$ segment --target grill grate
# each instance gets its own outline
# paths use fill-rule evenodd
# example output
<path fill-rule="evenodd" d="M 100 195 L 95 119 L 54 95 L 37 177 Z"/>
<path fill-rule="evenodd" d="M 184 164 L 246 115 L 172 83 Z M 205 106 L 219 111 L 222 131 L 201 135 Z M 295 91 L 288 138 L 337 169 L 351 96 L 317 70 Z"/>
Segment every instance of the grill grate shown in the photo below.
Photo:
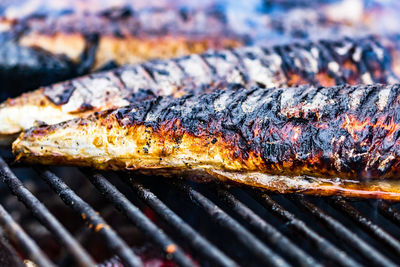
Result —
<path fill-rule="evenodd" d="M 116 208 L 124 213 L 127 217 L 162 249 L 164 253 L 171 255 L 176 262 L 183 266 L 192 266 L 194 265 L 193 261 L 186 257 L 181 248 L 167 236 L 166 236 L 164 232 L 155 225 L 135 206 L 120 192 L 109 182 L 99 174 L 87 175 L 94 186 L 114 204 Z"/>
<path fill-rule="evenodd" d="M 312 213 L 316 218 L 320 220 L 330 229 L 341 239 L 346 242 L 348 242 L 365 257 L 376 264 L 382 266 L 396 266 L 396 265 L 380 253 L 342 224 L 327 214 L 322 210 L 300 196 L 296 196 L 295 199 L 296 203 L 300 205 Z"/>
<path fill-rule="evenodd" d="M 266 246 L 254 235 L 238 222 L 226 213 L 220 208 L 216 205 L 210 200 L 195 189 L 180 182 L 174 182 L 174 183 L 178 189 L 185 193 L 192 202 L 198 205 L 218 224 L 229 229 L 239 242 L 251 252 L 253 252 L 264 264 L 268 264 L 270 266 L 289 266 L 287 262 L 280 256 L 273 252 L 270 248 Z"/>
<path fill-rule="evenodd" d="M 92 229 L 102 235 L 111 251 L 115 253 L 129 266 L 139 266 L 143 264 L 140 259 L 116 233 L 90 205 L 84 201 L 57 176 L 49 171 L 44 169 L 38 169 L 42 177 L 49 185 L 60 197 L 66 205 L 70 206 L 73 210 L 82 216 L 85 221 L 89 224 L 89 228 Z"/>
<path fill-rule="evenodd" d="M 41 266 L 54 266 L 47 257 L 40 249 L 37 245 L 25 232 L 14 220 L 8 212 L 0 204 L 0 223 L 2 227 L 6 230 L 7 234 L 14 242 L 18 244 L 19 249 L 21 249 L 27 257 L 33 260 L 33 261 Z"/>
<path fill-rule="evenodd" d="M 238 266 L 233 260 L 228 257 L 211 243 L 204 238 L 182 219 L 162 202 L 159 198 L 149 190 L 143 187 L 143 185 L 132 179 L 130 180 L 132 188 L 135 192 L 140 198 L 143 201 L 153 209 L 156 213 L 173 227 L 174 227 L 175 231 L 190 244 L 193 250 L 194 250 L 205 258 L 207 258 L 217 265 L 222 266 Z"/>
<path fill-rule="evenodd" d="M 372 235 L 378 240 L 382 242 L 392 250 L 396 254 L 400 255 L 400 242 L 394 238 L 384 230 L 372 221 L 367 218 L 341 198 L 339 197 L 334 197 L 333 200 L 335 206 L 348 216 Z"/>
<path fill-rule="evenodd" d="M 400 211 L 399 211 L 395 208 L 382 201 L 378 201 L 378 208 L 381 213 L 388 218 L 394 222 L 398 225 L 400 225 Z"/>
<path fill-rule="evenodd" d="M 321 254 L 343 266 L 361 266 L 343 251 L 338 248 L 333 244 L 310 228 L 302 220 L 298 219 L 295 215 L 290 212 L 286 210 L 280 205 L 274 201 L 271 197 L 265 194 L 258 193 L 254 193 L 261 203 L 271 212 L 285 221 L 301 233 L 312 241 Z"/>
<path fill-rule="evenodd" d="M 51 213 L 29 190 L 25 188 L 21 181 L 17 178 L 2 158 L 0 158 L 0 173 L 4 183 L 6 183 L 11 191 L 27 208 L 31 210 L 34 216 L 53 233 L 64 246 L 68 249 L 71 254 L 73 254 L 79 264 L 83 266 L 86 265 L 92 265 L 95 263 L 88 254 L 66 229 L 62 225 Z"/>
<path fill-rule="evenodd" d="M 279 232 L 276 228 L 269 224 L 261 218 L 244 204 L 238 200 L 230 193 L 228 191 L 218 187 L 217 191 L 218 195 L 228 204 L 230 208 L 239 214 L 244 220 L 248 220 L 249 225 L 256 231 L 266 239 L 267 239 L 272 246 L 277 248 L 283 254 L 291 258 L 297 262 L 301 265 L 306 266 L 320 266 L 316 261 L 287 238 Z"/>
<path fill-rule="evenodd" d="M 400 246 L 399 237 L 400 215 L 397 204 L 376 200 L 353 201 L 338 197 L 328 198 L 317 198 L 294 195 L 287 196 L 269 195 L 258 190 L 244 189 L 218 184 L 198 184 L 176 179 L 171 180 L 139 177 L 116 173 L 100 173 L 83 169 L 79 170 L 102 196 L 117 210 L 130 221 L 157 250 L 179 266 L 192 266 L 197 264 L 209 266 L 229 266 L 267 264 L 273 266 L 319 266 L 324 265 L 361 266 L 371 263 L 383 266 L 396 266 L 400 259 Z M 90 204 L 90 197 L 68 185 L 65 177 L 73 175 L 68 171 L 59 173 L 48 168 L 34 166 L 34 170 L 49 185 L 51 194 L 56 195 L 84 221 L 93 234 L 102 238 L 102 242 L 107 245 L 111 255 L 116 255 L 128 266 L 141 266 L 143 260 L 127 241 L 128 237 L 116 232 L 116 225 L 111 225 L 101 212 L 101 205 Z M 55 238 L 60 246 L 65 248 L 65 252 L 77 264 L 83 266 L 95 266 L 95 257 L 82 243 L 78 231 L 70 230 L 63 216 L 58 216 L 49 210 L 43 202 L 28 189 L 26 177 L 14 174 L 19 168 L 11 167 L 0 157 L 0 173 L 1 179 L 34 216 Z M 39 241 L 30 235 L 29 230 L 19 225 L 24 221 L 15 218 L 14 210 L 7 209 L 7 202 L 0 209 L 0 223 L 3 233 L 23 256 L 32 260 L 40 266 L 53 266 L 67 262 L 64 255 L 59 261 L 47 256 Z M 155 215 L 157 220 L 146 214 L 146 209 L 150 209 Z M 5 189 L 1 189 L 3 195 L 8 193 Z M 26 168 L 30 172 L 34 173 L 30 168 Z"/>

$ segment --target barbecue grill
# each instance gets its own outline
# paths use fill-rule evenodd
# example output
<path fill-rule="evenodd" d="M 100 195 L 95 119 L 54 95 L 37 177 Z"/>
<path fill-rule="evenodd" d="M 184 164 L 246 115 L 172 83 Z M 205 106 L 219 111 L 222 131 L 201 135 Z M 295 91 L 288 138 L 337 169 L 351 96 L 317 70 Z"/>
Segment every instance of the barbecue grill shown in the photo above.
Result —
<path fill-rule="evenodd" d="M 298 265 L 303 266 L 332 265 L 351 266 L 371 265 L 394 266 L 400 259 L 400 208 L 398 204 L 377 200 L 360 201 L 338 197 L 326 198 L 309 197 L 298 195 L 274 195 L 257 190 L 213 183 L 195 183 L 185 180 L 138 176 L 127 173 L 100 173 L 85 169 L 32 167 L 13 165 L 7 151 L 2 151 L 3 156 L 0 160 L 0 177 L 9 190 L 2 186 L 0 213 L 0 221 L 3 232 L 12 247 L 6 244 L 6 248 L 16 251 L 8 255 L 20 255 L 42 266 L 77 264 L 90 267 L 96 263 L 102 266 L 135 266 L 155 264 L 139 248 L 149 246 L 152 256 L 159 259 L 158 264 L 164 266 L 176 265 L 185 266 L 236 266 L 240 265 L 253 266 L 259 265 L 280 266 Z M 126 235 L 120 230 L 128 226 L 135 230 Z M 44 234 L 33 233 L 41 227 Z M 133 244 L 136 240 L 143 240 L 142 244 Z M 40 183 L 40 176 L 45 183 Z M 25 208 L 15 198 L 24 204 Z"/>
<path fill-rule="evenodd" d="M 106 267 L 129 266 L 335 266 L 397 266 L 400 261 L 400 203 L 391 203 L 383 200 L 347 199 L 339 196 L 331 197 L 314 197 L 297 194 L 280 195 L 247 187 L 210 181 L 206 183 L 176 178 L 145 177 L 135 173 L 102 172 L 79 168 L 31 166 L 16 164 L 9 150 L 0 148 L 0 177 L 3 183 L 0 187 L 0 234 L 0 266 L 95 266 Z M 290 20 L 284 12 L 281 17 L 271 17 L 271 27 L 281 31 L 277 42 L 287 42 L 285 31 L 290 38 L 310 39 L 312 32 L 329 36 L 335 33 L 334 21 L 327 24 L 332 31 L 321 33 L 316 25 L 307 25 L 308 20 L 299 24 L 295 17 Z M 354 68 L 361 74 L 366 70 L 376 76 L 375 82 L 388 82 L 379 78 L 380 71 L 375 71 L 375 51 L 368 46 L 376 43 L 372 40 L 360 43 L 365 47 L 365 59 Z M 300 6 L 313 7 L 320 2 L 332 2 L 336 1 L 275 0 L 262 2 L 266 12 Z M 290 44 L 274 50 L 286 60 L 282 65 L 286 72 L 297 71 L 295 61 L 289 55 L 297 53 L 297 44 Z M 322 40 L 317 45 L 330 59 L 330 44 L 324 45 Z M 390 69 L 390 60 L 383 60 L 388 66 L 381 69 Z M 307 81 L 314 80 L 313 74 L 309 74 Z M 390 73 L 383 73 L 393 79 Z M 339 49 L 342 41 L 337 42 Z M 353 43 L 351 37 L 348 42 Z"/>

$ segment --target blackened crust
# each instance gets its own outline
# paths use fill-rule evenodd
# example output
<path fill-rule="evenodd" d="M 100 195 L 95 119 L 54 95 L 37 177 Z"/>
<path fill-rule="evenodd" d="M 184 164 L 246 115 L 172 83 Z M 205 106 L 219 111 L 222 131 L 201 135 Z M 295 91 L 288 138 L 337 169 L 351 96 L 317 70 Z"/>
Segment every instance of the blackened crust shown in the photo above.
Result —
<path fill-rule="evenodd" d="M 327 87 L 316 88 L 304 86 L 285 89 L 265 89 L 259 88 L 236 90 L 225 90 L 199 96 L 187 96 L 176 100 L 170 97 L 160 98 L 117 110 L 111 115 L 116 117 L 122 127 L 130 127 L 143 124 L 152 128 L 156 134 L 169 132 L 179 140 L 185 133 L 212 142 L 215 137 L 231 149 L 232 158 L 241 161 L 243 170 L 255 170 L 272 174 L 291 175 L 301 175 L 306 174 L 316 176 L 349 178 L 357 180 L 372 178 L 400 178 L 399 170 L 400 115 L 400 85 L 345 86 Z"/>

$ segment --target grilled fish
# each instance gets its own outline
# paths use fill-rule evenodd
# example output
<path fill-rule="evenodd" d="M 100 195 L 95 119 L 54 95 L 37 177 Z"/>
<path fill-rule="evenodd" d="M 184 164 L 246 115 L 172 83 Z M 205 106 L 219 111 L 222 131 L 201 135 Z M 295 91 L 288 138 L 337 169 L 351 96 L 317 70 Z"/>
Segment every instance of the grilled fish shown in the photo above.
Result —
<path fill-rule="evenodd" d="M 32 163 L 88 166 L 104 170 L 136 170 L 144 173 L 165 175 L 188 174 L 194 177 L 213 177 L 284 193 L 291 192 L 300 192 L 323 195 L 338 194 L 349 196 L 380 198 L 400 200 L 400 84 L 390 85 L 369 85 L 322 87 L 299 86 L 284 89 L 274 88 L 238 88 L 234 86 L 208 94 L 184 96 L 180 98 L 162 97 L 133 104 L 127 107 L 97 113 L 85 118 L 80 118 L 54 125 L 33 128 L 22 134 L 13 144 L 13 151 L 19 161 Z"/>
<path fill-rule="evenodd" d="M 35 122 L 51 124 L 86 115 L 92 112 L 125 106 L 132 102 L 139 101 L 161 95 L 170 95 L 177 97 L 187 94 L 197 94 L 222 88 L 219 81 L 224 80 L 229 84 L 234 83 L 246 86 L 256 85 L 260 87 L 282 87 L 303 84 L 329 86 L 345 83 L 353 84 L 388 83 L 396 83 L 398 79 L 391 66 L 396 63 L 397 39 L 389 39 L 369 37 L 354 40 L 344 39 L 337 41 L 324 41 L 269 47 L 246 47 L 230 50 L 210 51 L 200 55 L 193 55 L 165 61 L 155 61 L 133 66 L 123 67 L 112 71 L 94 74 L 81 78 L 49 86 L 7 101 L 0 105 L 0 143 L 9 144 L 16 134 L 35 125 Z"/>
<path fill-rule="evenodd" d="M 16 18 L 0 17 L 0 80 L 2 84 L 1 95 L 15 96 L 26 90 L 79 76 L 95 71 L 128 64 L 132 64 L 155 58 L 170 58 L 195 53 L 201 53 L 211 48 L 216 49 L 235 47 L 243 45 L 246 38 L 241 34 L 234 33 L 227 24 L 225 15 L 214 8 L 210 10 L 204 7 L 191 10 L 182 6 L 135 10 L 129 6 L 110 8 L 96 12 L 86 13 L 77 8 L 59 13 L 32 14 L 22 18 Z"/>

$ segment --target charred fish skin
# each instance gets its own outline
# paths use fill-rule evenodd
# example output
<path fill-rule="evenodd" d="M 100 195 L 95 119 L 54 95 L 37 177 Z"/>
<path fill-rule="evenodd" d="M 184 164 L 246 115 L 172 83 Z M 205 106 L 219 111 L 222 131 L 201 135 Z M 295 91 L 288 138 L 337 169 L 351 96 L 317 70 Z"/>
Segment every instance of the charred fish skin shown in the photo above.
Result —
<path fill-rule="evenodd" d="M 62 13 L 38 15 L 32 14 L 26 17 L 15 19 L 8 18 L 4 15 L 0 17 L 0 79 L 6 83 L 2 87 L 2 100 L 6 96 L 15 96 L 24 91 L 86 74 L 97 70 L 120 66 L 126 64 L 135 64 L 149 59 L 177 57 L 193 53 L 201 53 L 211 48 L 218 49 L 236 47 L 244 44 L 245 40 L 243 36 L 233 32 L 227 24 L 223 13 L 213 12 L 204 8 L 197 8 L 185 13 L 185 6 L 165 7 L 158 9 L 133 10 L 132 6 L 122 6 L 91 13 L 85 13 L 78 8 Z"/>
<path fill-rule="evenodd" d="M 228 50 L 210 51 L 200 55 L 192 55 L 170 60 L 159 60 L 121 68 L 111 71 L 94 74 L 43 88 L 14 99 L 10 99 L 0 105 L 0 141 L 4 144 L 8 144 L 9 136 L 34 126 L 35 120 L 50 124 L 86 115 L 92 112 L 128 105 L 133 102 L 157 96 L 171 95 L 177 97 L 189 94 L 199 94 L 221 88 L 228 84 L 240 84 L 244 86 L 281 87 L 304 84 L 328 86 L 345 83 L 353 84 L 392 83 L 399 81 L 392 68 L 391 55 L 392 49 L 396 43 L 394 39 L 388 39 L 376 37 L 369 37 L 354 40 L 346 38 L 339 41 L 324 41 L 269 47 L 245 47 Z"/>
<path fill-rule="evenodd" d="M 155 95 L 169 95 L 178 96 L 189 93 L 203 93 L 199 86 L 217 82 L 223 79 L 230 83 L 236 83 L 246 85 L 257 85 L 261 87 L 288 86 L 304 84 L 327 86 L 344 83 L 353 84 L 388 83 L 394 83 L 398 81 L 397 75 L 393 72 L 391 64 L 391 55 L 392 51 L 386 48 L 389 44 L 396 45 L 399 39 L 388 39 L 371 36 L 354 40 L 348 38 L 337 41 L 324 40 L 317 42 L 269 47 L 258 46 L 216 51 L 211 50 L 199 55 L 191 55 L 169 60 L 157 60 L 133 66 L 123 67 L 114 71 L 91 75 L 77 80 L 76 86 L 74 81 L 44 88 L 44 94 L 50 101 L 57 105 L 67 105 L 74 99 L 75 95 L 81 95 L 80 100 L 85 103 L 76 103 L 78 109 L 70 110 L 75 113 L 82 105 L 94 107 L 94 111 L 101 109 L 107 100 L 107 92 L 99 95 L 98 99 L 94 100 L 91 94 L 85 95 L 83 91 L 92 91 L 91 84 L 101 81 L 108 81 L 101 88 L 112 88 L 121 92 L 119 97 L 127 99 L 141 89 L 152 89 Z"/>
<path fill-rule="evenodd" d="M 388 199 L 400 199 L 400 189 L 398 180 L 400 169 L 399 153 L 400 135 L 400 84 L 390 85 L 369 85 L 325 87 L 298 86 L 285 89 L 273 88 L 232 88 L 198 96 L 188 95 L 180 98 L 160 97 L 123 108 L 97 113 L 87 118 L 77 119 L 55 125 L 34 128 L 22 134 L 13 145 L 13 150 L 18 160 L 31 163 L 88 166 L 100 169 L 123 170 L 138 170 L 147 173 L 167 175 L 173 173 L 210 174 L 218 178 L 283 192 L 304 191 L 321 194 L 332 194 L 339 191 L 351 195 L 377 197 L 384 195 Z"/>

